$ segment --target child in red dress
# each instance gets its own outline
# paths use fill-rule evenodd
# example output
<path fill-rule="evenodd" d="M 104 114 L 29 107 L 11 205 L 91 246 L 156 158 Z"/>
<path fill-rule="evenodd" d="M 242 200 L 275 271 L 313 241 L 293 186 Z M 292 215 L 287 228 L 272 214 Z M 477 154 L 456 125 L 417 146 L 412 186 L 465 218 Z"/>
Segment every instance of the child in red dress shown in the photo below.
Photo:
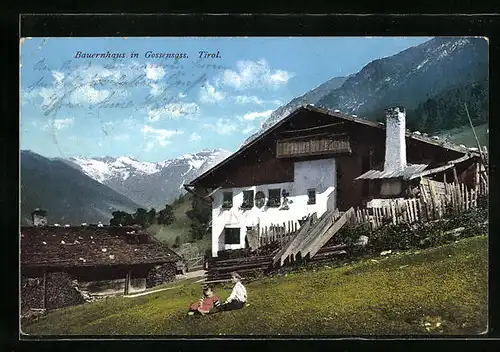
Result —
<path fill-rule="evenodd" d="M 203 315 L 209 313 L 220 306 L 220 301 L 219 297 L 215 295 L 210 287 L 206 286 L 203 290 L 203 297 L 197 302 L 192 303 L 189 310 L 188 315 L 193 315 L 197 313 Z"/>

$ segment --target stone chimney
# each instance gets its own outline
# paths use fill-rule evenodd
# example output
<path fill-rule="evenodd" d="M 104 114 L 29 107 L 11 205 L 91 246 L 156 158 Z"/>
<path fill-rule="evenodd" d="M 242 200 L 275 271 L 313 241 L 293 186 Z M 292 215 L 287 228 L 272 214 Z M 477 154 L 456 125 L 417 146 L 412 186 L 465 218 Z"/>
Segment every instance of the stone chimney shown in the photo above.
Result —
<path fill-rule="evenodd" d="M 385 156 L 384 171 L 397 171 L 405 169 L 407 165 L 406 156 L 406 114 L 404 108 L 400 107 L 385 109 L 386 119 L 386 139 Z"/>
<path fill-rule="evenodd" d="M 32 221 L 34 226 L 46 226 L 47 224 L 47 211 L 39 208 L 37 208 L 31 213 L 32 217 Z"/>

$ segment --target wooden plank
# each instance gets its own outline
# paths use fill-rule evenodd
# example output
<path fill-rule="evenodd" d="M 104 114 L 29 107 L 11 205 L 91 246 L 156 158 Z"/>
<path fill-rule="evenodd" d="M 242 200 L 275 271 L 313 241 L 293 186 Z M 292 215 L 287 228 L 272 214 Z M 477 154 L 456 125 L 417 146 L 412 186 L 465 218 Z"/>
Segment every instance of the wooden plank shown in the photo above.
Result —
<path fill-rule="evenodd" d="M 409 202 L 404 200 L 401 204 L 402 206 L 403 215 L 404 221 L 408 223 L 412 223 L 412 219 L 411 214 L 409 208 Z"/>
<path fill-rule="evenodd" d="M 124 295 L 128 295 L 129 291 L 130 281 L 130 276 L 131 274 L 129 269 L 126 274 L 125 282 Z"/>
<path fill-rule="evenodd" d="M 462 184 L 460 184 L 458 185 L 459 199 L 459 210 L 462 211 L 464 210 L 464 200 Z"/>
<path fill-rule="evenodd" d="M 376 228 L 378 228 L 380 227 L 382 222 L 381 217 L 381 213 L 379 208 L 374 208 L 375 219 L 376 224 Z"/>
<path fill-rule="evenodd" d="M 315 214 L 308 216 L 306 221 L 294 235 L 287 244 L 287 245 L 282 248 L 273 258 L 273 266 L 279 261 L 281 261 L 279 265 L 283 265 L 284 260 L 291 254 L 291 251 L 296 243 L 304 236 L 313 225 L 311 224 L 314 218 L 315 218 Z"/>
<path fill-rule="evenodd" d="M 404 211 L 406 215 L 407 222 L 411 224 L 412 223 L 414 222 L 413 213 L 412 215 L 411 206 L 411 200 L 408 200 L 403 202 Z"/>
<path fill-rule="evenodd" d="M 43 295 L 42 308 L 45 309 L 46 309 L 47 305 L 47 301 L 46 286 L 46 278 L 47 274 L 45 268 L 43 271 Z"/>
<path fill-rule="evenodd" d="M 468 210 L 470 209 L 469 202 L 469 192 L 467 187 L 465 187 L 465 209 Z"/>
<path fill-rule="evenodd" d="M 476 192 L 478 192 L 480 183 L 479 174 L 479 167 L 480 169 L 479 163 L 475 163 L 475 172 L 474 179 L 475 187 L 474 187 Z"/>
<path fill-rule="evenodd" d="M 329 210 L 323 220 L 320 222 L 312 229 L 310 231 L 295 248 L 292 253 L 296 255 L 300 252 L 303 258 L 307 253 L 303 253 L 303 249 L 308 246 L 311 242 L 315 241 L 317 238 L 322 236 L 335 222 L 336 216 L 335 216 L 337 211 Z M 348 221 L 350 216 L 354 217 L 355 213 L 353 209 L 352 213 L 348 214 L 345 221 Z"/>
<path fill-rule="evenodd" d="M 417 223 L 420 220 L 419 207 L 418 208 L 419 200 L 417 199 L 413 199 L 413 206 L 415 214 L 415 219 Z"/>
<path fill-rule="evenodd" d="M 396 209 L 395 204 L 394 202 L 390 202 L 390 209 L 392 221 L 393 225 L 395 225 L 399 222 L 398 221 L 396 214 Z"/>
<path fill-rule="evenodd" d="M 302 250 L 301 253 L 302 257 L 309 255 L 310 258 L 315 257 L 314 256 L 322 246 L 328 242 L 347 222 L 348 217 L 350 216 L 354 209 L 352 207 L 347 211 L 330 227 L 322 234 L 319 236 L 315 237 L 311 244 Z"/>
<path fill-rule="evenodd" d="M 330 210 L 325 213 L 322 218 L 296 246 L 292 252 L 294 255 L 298 254 L 311 239 L 315 238 L 323 233 L 334 223 L 334 210 Z M 354 217 L 354 208 L 352 214 Z"/>
<path fill-rule="evenodd" d="M 456 183 L 458 184 L 459 182 L 457 172 L 455 167 L 453 167 L 453 172 L 455 184 Z"/>
<path fill-rule="evenodd" d="M 459 210 L 461 211 L 465 210 L 463 208 L 463 199 L 464 201 L 463 193 L 462 184 L 460 184 L 458 185 L 459 199 Z"/>
<path fill-rule="evenodd" d="M 412 211 L 414 219 L 414 222 L 418 222 L 419 218 L 418 217 L 417 200 L 416 199 L 412 199 L 410 204 Z"/>

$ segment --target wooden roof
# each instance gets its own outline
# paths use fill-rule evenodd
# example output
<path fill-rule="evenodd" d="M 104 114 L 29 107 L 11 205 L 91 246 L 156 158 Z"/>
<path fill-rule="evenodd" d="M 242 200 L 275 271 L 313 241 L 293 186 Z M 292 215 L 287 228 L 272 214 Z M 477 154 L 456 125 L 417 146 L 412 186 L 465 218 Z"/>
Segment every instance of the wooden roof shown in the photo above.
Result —
<path fill-rule="evenodd" d="M 386 179 L 401 178 L 405 180 L 411 179 L 413 175 L 415 175 L 421 172 L 427 168 L 428 164 L 408 164 L 406 167 L 400 170 L 393 170 L 389 171 L 385 170 L 370 170 L 354 179 L 356 180 L 367 179 Z"/>
<path fill-rule="evenodd" d="M 61 267 L 86 266 L 123 265 L 156 264 L 179 261 L 180 257 L 150 235 L 131 227 L 43 227 L 35 227 L 28 226 L 21 227 L 20 242 L 21 266 Z"/>
<path fill-rule="evenodd" d="M 226 164 L 235 159 L 258 142 L 275 131 L 281 126 L 300 115 L 300 112 L 304 111 L 308 111 L 317 113 L 357 124 L 359 124 L 380 130 L 385 130 L 385 125 L 382 123 L 371 121 L 322 108 L 315 107 L 310 105 L 300 107 L 282 119 L 245 145 L 222 161 L 200 175 L 189 183 L 184 186 L 187 187 L 193 186 L 200 182 L 206 177 Z M 415 140 L 436 146 L 441 148 L 450 150 L 464 154 L 480 154 L 472 152 L 466 148 L 441 140 L 435 140 L 435 139 L 411 132 L 406 132 L 406 138 Z"/>

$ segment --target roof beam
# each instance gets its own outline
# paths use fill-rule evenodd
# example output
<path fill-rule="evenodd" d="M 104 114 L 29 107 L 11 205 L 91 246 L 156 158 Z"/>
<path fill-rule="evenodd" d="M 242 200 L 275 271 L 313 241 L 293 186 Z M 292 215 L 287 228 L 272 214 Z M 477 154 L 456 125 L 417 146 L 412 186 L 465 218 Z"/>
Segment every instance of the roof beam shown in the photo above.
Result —
<path fill-rule="evenodd" d="M 316 126 L 308 128 L 294 130 L 284 131 L 281 133 L 291 133 L 309 131 L 314 130 L 323 129 L 340 125 L 342 125 L 345 123 L 343 122 L 337 122 L 339 123 L 325 124 L 327 125 Z"/>
<path fill-rule="evenodd" d="M 210 200 L 206 199 L 209 197 L 205 196 L 205 197 L 199 194 L 193 190 L 194 188 L 193 186 L 189 185 L 184 185 L 184 189 L 190 193 L 191 194 L 195 196 L 208 203 L 210 203 L 214 200 Z M 191 187 L 193 188 L 190 188 Z"/>
<path fill-rule="evenodd" d="M 423 171 L 423 172 L 410 176 L 410 180 L 413 179 L 418 178 L 432 174 L 438 173 L 449 169 L 455 167 L 455 165 L 470 159 L 473 157 L 470 155 L 466 155 L 464 156 L 459 158 L 448 162 L 447 164 L 439 167 Z"/>

